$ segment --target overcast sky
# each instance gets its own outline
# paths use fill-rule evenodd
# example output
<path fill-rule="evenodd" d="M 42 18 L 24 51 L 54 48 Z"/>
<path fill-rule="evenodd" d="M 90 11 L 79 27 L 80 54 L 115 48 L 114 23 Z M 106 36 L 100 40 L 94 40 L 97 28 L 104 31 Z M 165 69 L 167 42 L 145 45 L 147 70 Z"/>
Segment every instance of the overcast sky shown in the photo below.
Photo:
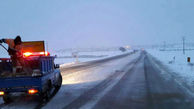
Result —
<path fill-rule="evenodd" d="M 182 36 L 186 36 L 186 39 L 191 42 L 194 41 L 194 0 L 0 0 L 0 38 L 13 38 L 17 35 L 21 35 L 24 41 L 39 40 L 45 40 L 48 42 L 50 49 L 74 48 L 79 47 L 95 47 L 129 45 L 156 44 L 165 42 L 169 43 L 180 42 Z"/>

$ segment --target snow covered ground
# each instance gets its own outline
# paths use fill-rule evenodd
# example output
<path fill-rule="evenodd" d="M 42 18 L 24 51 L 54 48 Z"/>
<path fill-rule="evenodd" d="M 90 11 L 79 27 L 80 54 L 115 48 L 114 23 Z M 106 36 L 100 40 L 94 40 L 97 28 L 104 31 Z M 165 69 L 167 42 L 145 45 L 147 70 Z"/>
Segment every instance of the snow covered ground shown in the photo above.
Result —
<path fill-rule="evenodd" d="M 194 89 L 192 88 L 194 85 L 194 51 L 186 51 L 184 55 L 182 51 L 160 51 L 156 49 L 152 50 L 154 49 L 149 49 L 146 51 L 156 58 L 162 62 L 163 64 L 168 66 L 168 69 L 169 67 L 171 71 L 169 72 L 171 73 L 177 77 L 178 77 L 177 79 L 181 82 L 185 84 L 191 88 Z M 187 62 L 187 58 L 189 57 L 191 58 L 191 62 L 189 63 Z"/>
<path fill-rule="evenodd" d="M 55 59 L 55 63 L 58 64 L 72 64 L 78 62 L 76 61 L 80 62 L 84 62 L 89 61 L 102 59 L 118 55 L 129 52 L 132 52 L 130 51 L 123 52 L 119 51 L 98 51 L 94 52 L 81 52 L 77 53 L 78 55 L 77 61 L 76 58 L 72 57 L 72 52 L 58 53 L 57 52 L 53 54 L 56 54 L 58 58 Z M 85 57 L 78 57 L 80 56 L 87 56 Z"/>

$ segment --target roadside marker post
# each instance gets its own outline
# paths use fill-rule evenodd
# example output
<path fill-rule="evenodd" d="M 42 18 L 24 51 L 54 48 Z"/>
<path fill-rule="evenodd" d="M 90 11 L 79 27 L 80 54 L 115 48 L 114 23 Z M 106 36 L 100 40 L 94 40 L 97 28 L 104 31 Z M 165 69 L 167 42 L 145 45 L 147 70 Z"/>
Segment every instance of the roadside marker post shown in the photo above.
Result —
<path fill-rule="evenodd" d="M 190 63 L 191 59 L 190 57 L 187 57 L 187 62 Z"/>

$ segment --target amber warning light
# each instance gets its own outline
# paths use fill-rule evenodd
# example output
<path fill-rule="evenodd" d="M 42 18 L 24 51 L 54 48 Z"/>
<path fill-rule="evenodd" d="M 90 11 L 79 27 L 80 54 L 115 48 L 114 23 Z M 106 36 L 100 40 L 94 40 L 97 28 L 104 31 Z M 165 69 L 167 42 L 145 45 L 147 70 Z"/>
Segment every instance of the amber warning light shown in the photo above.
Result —
<path fill-rule="evenodd" d="M 38 93 L 38 90 L 34 89 L 29 89 L 28 92 L 30 94 L 34 94 Z"/>
<path fill-rule="evenodd" d="M 23 53 L 24 58 L 25 57 L 36 56 L 50 56 L 50 53 L 46 51 L 47 52 L 27 52 Z"/>
<path fill-rule="evenodd" d="M 3 96 L 5 94 L 4 91 L 0 91 L 0 96 Z"/>

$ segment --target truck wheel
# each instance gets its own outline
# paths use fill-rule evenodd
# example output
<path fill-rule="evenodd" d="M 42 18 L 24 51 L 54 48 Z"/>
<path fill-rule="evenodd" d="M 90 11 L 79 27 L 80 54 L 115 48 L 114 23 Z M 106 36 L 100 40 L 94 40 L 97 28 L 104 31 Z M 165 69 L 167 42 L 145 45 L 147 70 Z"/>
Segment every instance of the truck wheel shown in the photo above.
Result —
<path fill-rule="evenodd" d="M 8 94 L 3 96 L 4 103 L 7 103 L 5 104 L 12 102 L 11 96 Z"/>
<path fill-rule="evenodd" d="M 39 95 L 40 99 L 39 98 L 40 102 L 46 102 L 48 100 L 46 96 L 45 97 L 45 93 L 43 93 Z"/>
<path fill-rule="evenodd" d="M 50 91 L 48 89 L 47 91 L 39 95 L 40 96 L 40 100 L 41 102 L 45 102 L 48 101 L 51 96 Z"/>
<path fill-rule="evenodd" d="M 51 96 L 51 88 L 52 90 L 51 84 L 52 83 L 48 82 L 47 90 L 46 91 L 41 93 L 39 96 L 40 96 L 40 100 L 43 102 L 48 101 Z"/>
<path fill-rule="evenodd" d="M 40 100 L 41 102 L 45 102 L 48 101 L 49 97 L 48 95 L 48 91 L 44 91 L 46 92 L 40 94 L 39 97 L 40 95 Z"/>
<path fill-rule="evenodd" d="M 62 78 L 61 73 L 57 81 L 57 85 L 55 85 L 55 92 L 56 92 L 60 89 L 62 82 Z"/>

